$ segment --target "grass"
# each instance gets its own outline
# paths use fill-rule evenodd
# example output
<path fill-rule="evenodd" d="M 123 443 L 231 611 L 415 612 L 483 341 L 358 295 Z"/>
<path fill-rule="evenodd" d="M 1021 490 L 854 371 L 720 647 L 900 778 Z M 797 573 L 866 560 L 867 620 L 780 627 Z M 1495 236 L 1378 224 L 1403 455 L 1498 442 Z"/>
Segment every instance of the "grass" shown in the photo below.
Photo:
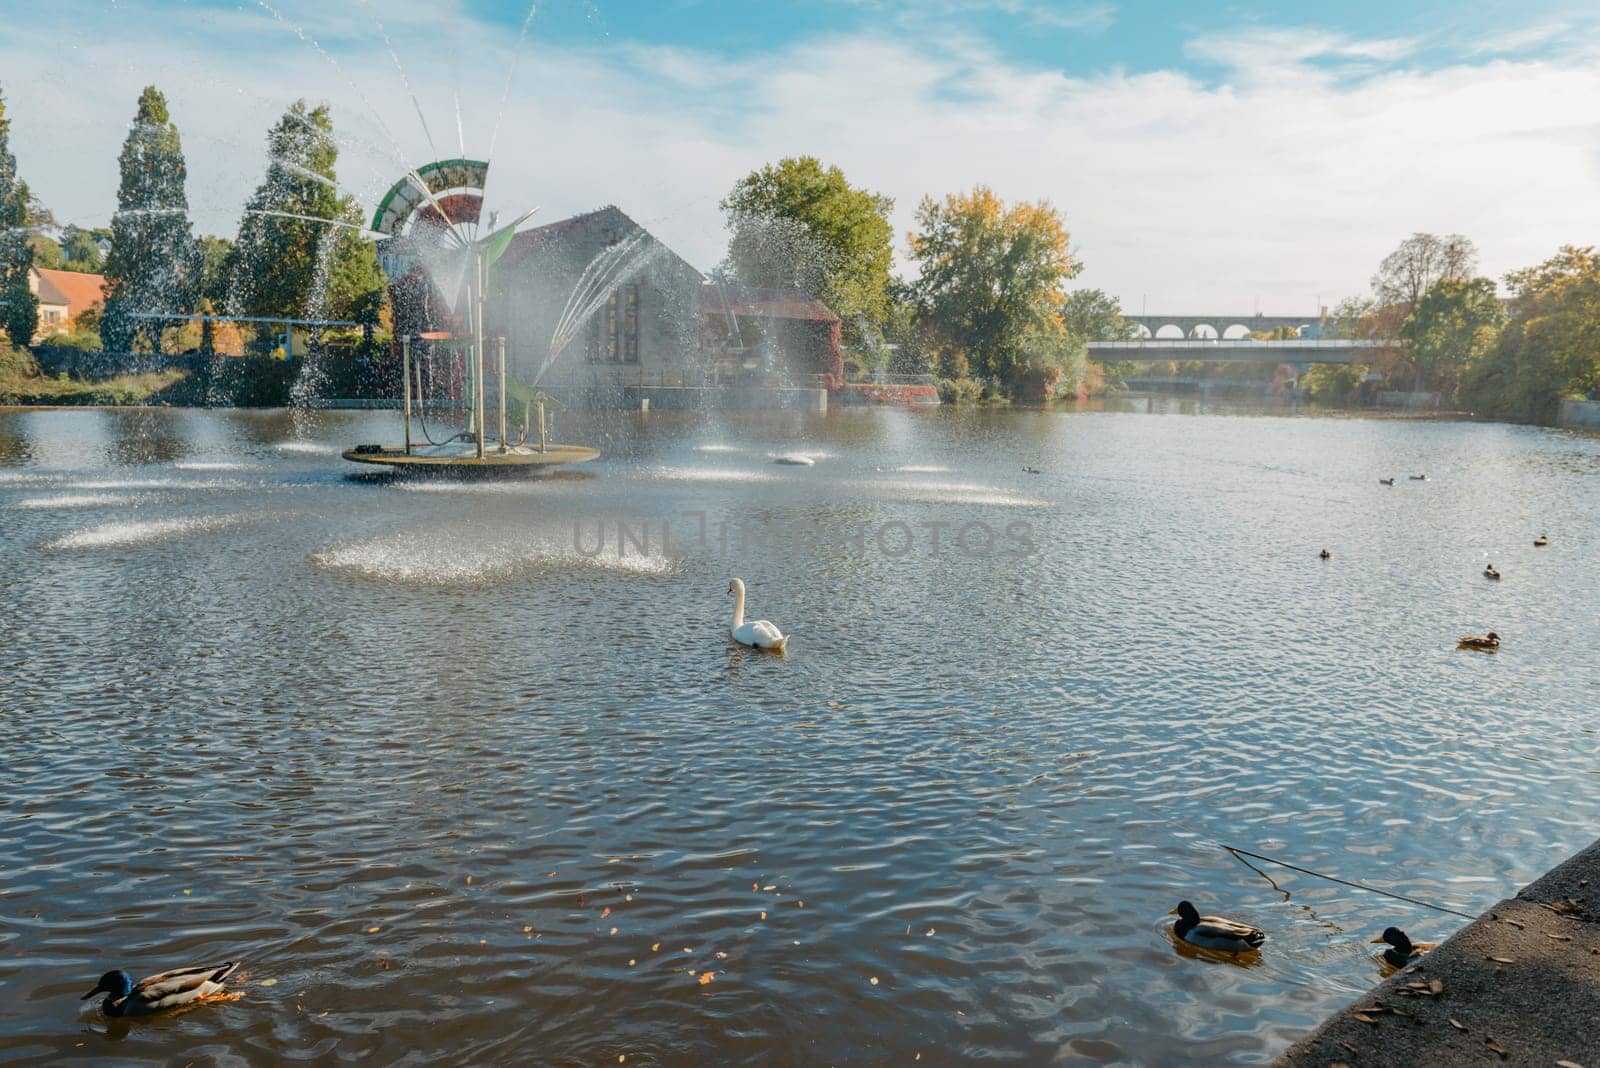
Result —
<path fill-rule="evenodd" d="M 187 377 L 186 372 L 172 369 L 135 374 L 125 374 L 102 380 L 79 380 L 63 374 L 53 378 L 43 374 L 28 351 L 0 345 L 0 405 L 96 405 L 115 406 L 144 404 L 175 387 Z"/>

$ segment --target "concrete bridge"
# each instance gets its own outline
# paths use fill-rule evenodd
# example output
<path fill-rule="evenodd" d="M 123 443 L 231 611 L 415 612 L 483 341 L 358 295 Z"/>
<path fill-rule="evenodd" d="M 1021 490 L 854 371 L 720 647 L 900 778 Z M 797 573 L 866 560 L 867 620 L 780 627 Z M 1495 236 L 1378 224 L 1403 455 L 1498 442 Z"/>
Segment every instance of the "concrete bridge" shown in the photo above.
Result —
<path fill-rule="evenodd" d="M 1314 339 L 1277 341 L 1178 339 L 1143 339 L 1128 341 L 1101 341 L 1088 343 L 1088 358 L 1100 362 L 1131 361 L 1163 361 L 1246 362 L 1302 364 L 1318 363 L 1345 364 L 1364 361 L 1365 350 L 1383 349 L 1389 343 L 1369 340 L 1326 340 Z"/>
<path fill-rule="evenodd" d="M 1137 325 L 1140 338 L 1161 339 L 1243 339 L 1253 332 L 1270 332 L 1282 327 L 1289 327 L 1299 330 L 1318 324 L 1320 318 L 1315 315 L 1286 316 L 1248 315 L 1141 315 L 1124 315 L 1125 320 Z"/>

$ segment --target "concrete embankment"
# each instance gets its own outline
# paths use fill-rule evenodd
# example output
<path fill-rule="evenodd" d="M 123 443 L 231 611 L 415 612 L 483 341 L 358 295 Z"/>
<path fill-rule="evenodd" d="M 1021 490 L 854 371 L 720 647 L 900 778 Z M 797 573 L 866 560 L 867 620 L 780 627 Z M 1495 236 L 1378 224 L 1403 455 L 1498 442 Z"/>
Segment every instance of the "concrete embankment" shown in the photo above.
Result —
<path fill-rule="evenodd" d="M 1282 1055 L 1278 1066 L 1367 1066 L 1558 1065 L 1600 1068 L 1600 845 L 1598 841 L 1531 884 L 1514 898 L 1499 903 L 1440 946 L 1336 1014 Z"/>

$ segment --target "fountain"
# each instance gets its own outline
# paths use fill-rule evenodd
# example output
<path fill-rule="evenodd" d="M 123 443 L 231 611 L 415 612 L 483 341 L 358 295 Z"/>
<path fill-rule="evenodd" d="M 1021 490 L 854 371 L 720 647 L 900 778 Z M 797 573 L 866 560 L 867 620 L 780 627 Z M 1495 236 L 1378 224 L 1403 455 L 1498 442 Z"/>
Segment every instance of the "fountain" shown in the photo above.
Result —
<path fill-rule="evenodd" d="M 513 440 L 507 423 L 508 381 L 504 338 L 489 339 L 483 322 L 487 272 L 508 247 L 518 228 L 535 213 L 530 209 L 508 225 L 498 227 L 492 212 L 487 235 L 477 236 L 488 163 L 460 158 L 431 163 L 408 173 L 389 190 L 375 212 L 371 230 L 386 238 L 379 257 L 385 271 L 396 284 L 420 270 L 453 311 L 464 302 L 465 331 L 426 329 L 400 338 L 403 424 L 403 443 L 398 446 L 363 444 L 343 452 L 344 459 L 398 471 L 434 474 L 533 473 L 552 466 L 593 460 L 599 452 L 587 446 L 549 443 L 543 401 L 526 400 L 521 434 Z M 424 406 L 422 367 L 411 360 L 414 342 L 426 343 L 430 354 L 442 351 L 454 361 L 459 357 L 465 371 L 466 429 L 440 441 L 434 441 L 421 420 L 424 444 L 413 439 L 413 401 L 419 418 Z M 485 388 L 491 339 L 495 352 L 494 376 L 498 386 L 498 425 L 491 439 Z"/>

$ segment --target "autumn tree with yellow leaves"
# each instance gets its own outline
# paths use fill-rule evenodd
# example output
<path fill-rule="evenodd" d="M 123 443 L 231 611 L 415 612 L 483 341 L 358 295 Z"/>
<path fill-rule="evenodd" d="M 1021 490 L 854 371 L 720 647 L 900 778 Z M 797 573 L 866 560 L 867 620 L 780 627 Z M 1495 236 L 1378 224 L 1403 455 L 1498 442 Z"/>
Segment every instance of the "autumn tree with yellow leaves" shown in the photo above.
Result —
<path fill-rule="evenodd" d="M 912 289 L 922 317 L 936 328 L 947 344 L 962 351 L 973 375 L 997 382 L 1007 393 L 1029 388 L 1035 378 L 1059 376 L 1075 347 L 1060 313 L 1067 298 L 1063 284 L 1082 270 L 1070 249 L 1070 236 L 1057 210 L 1047 201 L 1008 205 L 987 186 L 977 186 L 971 192 L 952 194 L 940 201 L 925 196 L 917 211 L 918 230 L 909 236 L 911 257 L 920 265 L 920 277 Z"/>

